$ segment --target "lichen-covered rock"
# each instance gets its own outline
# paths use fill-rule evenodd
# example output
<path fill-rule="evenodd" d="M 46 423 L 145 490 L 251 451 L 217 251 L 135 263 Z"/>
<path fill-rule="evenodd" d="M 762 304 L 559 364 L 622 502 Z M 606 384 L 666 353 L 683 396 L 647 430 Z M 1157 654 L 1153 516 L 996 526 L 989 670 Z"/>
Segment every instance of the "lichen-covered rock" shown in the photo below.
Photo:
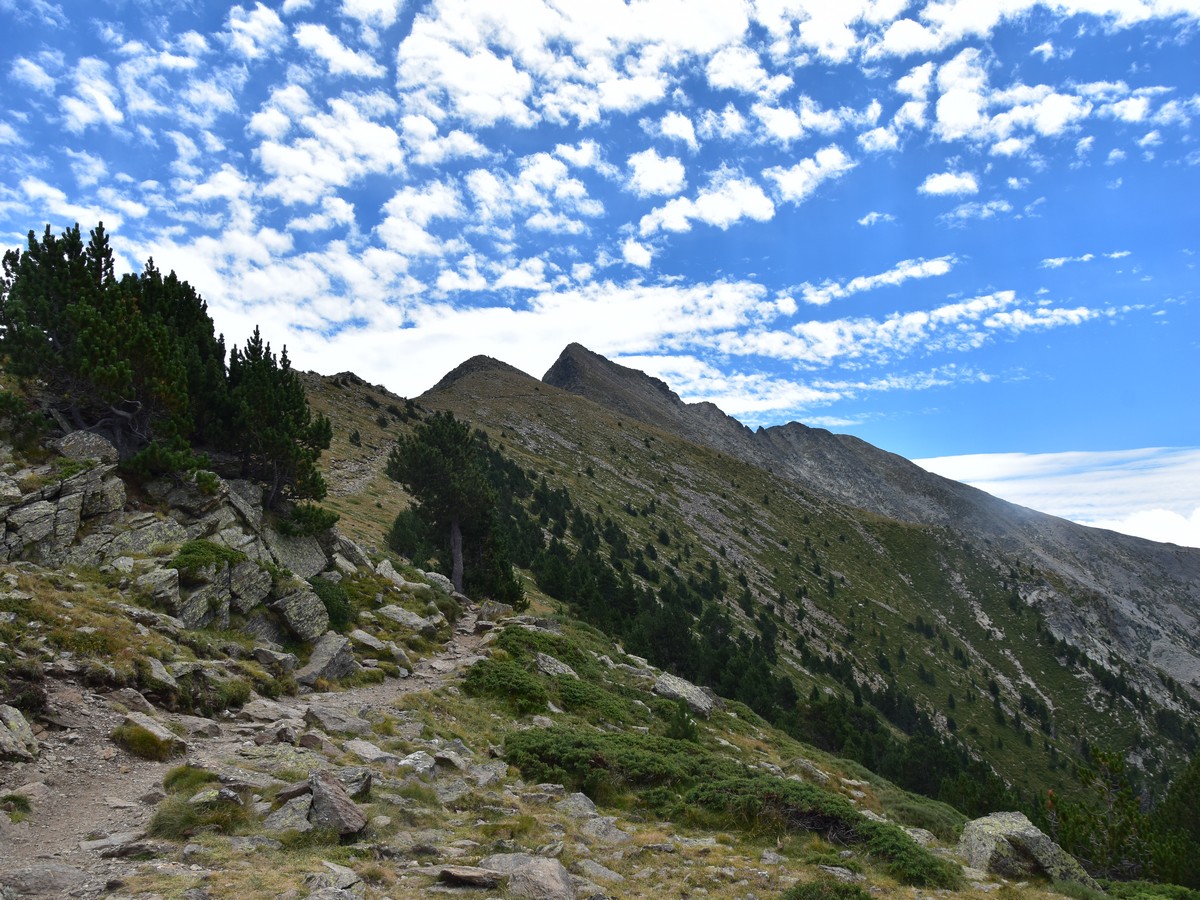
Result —
<path fill-rule="evenodd" d="M 437 629 L 439 624 L 438 617 L 422 617 L 411 611 L 395 605 L 388 605 L 377 610 L 377 615 L 381 615 L 426 637 L 432 638 L 436 636 Z"/>
<path fill-rule="evenodd" d="M 9 760 L 32 761 L 38 756 L 39 744 L 23 714 L 14 707 L 0 704 L 0 760 Z"/>
<path fill-rule="evenodd" d="M 86 494 L 83 499 L 82 514 L 84 518 L 97 516 L 118 511 L 124 507 L 127 497 L 124 480 L 116 476 L 110 476 L 102 479 L 97 487 Z"/>
<path fill-rule="evenodd" d="M 508 877 L 507 896 L 525 898 L 532 900 L 575 900 L 576 894 L 572 878 L 564 866 L 558 860 L 517 853 L 488 855 L 478 863 L 480 868 L 499 872 Z"/>
<path fill-rule="evenodd" d="M 308 663 L 295 673 L 296 680 L 303 684 L 312 685 L 318 679 L 336 680 L 358 671 L 360 667 L 354 657 L 350 641 L 345 637 L 331 631 L 321 636 L 314 647 Z"/>
<path fill-rule="evenodd" d="M 654 693 L 667 699 L 683 699 L 692 712 L 705 718 L 710 717 L 715 707 L 713 699 L 699 687 L 686 680 L 670 674 L 663 674 L 656 681 L 652 689 Z"/>
<path fill-rule="evenodd" d="M 106 438 L 91 432 L 79 430 L 70 433 L 58 441 L 57 446 L 58 451 L 66 458 L 76 460 L 96 459 L 106 463 L 116 463 L 120 457 L 118 451 L 113 443 Z"/>
<path fill-rule="evenodd" d="M 1096 890 L 1101 889 L 1076 860 L 1064 851 L 1034 825 L 1024 814 L 1017 812 L 999 812 L 965 823 L 959 844 L 959 852 L 971 867 L 981 869 L 1003 877 L 1019 879 L 1035 875 L 1043 875 L 1053 880 L 1075 882 Z"/>
<path fill-rule="evenodd" d="M 573 668 L 567 664 L 550 655 L 538 651 L 536 658 L 536 663 L 538 668 L 541 673 L 551 677 L 562 675 L 578 678 L 577 674 Z"/>
<path fill-rule="evenodd" d="M 290 591 L 277 599 L 270 605 L 280 615 L 288 629 L 299 639 L 305 641 L 314 641 L 326 632 L 329 626 L 329 616 L 323 603 L 315 593 L 306 587 L 297 585 Z"/>
<path fill-rule="evenodd" d="M 243 560 L 230 567 L 228 575 L 232 606 L 239 612 L 248 613 L 263 602 L 269 595 L 272 588 L 271 574 L 252 560 Z"/>
<path fill-rule="evenodd" d="M 282 567 L 289 570 L 301 578 L 306 579 L 318 574 L 328 566 L 328 560 L 316 537 L 306 536 L 288 537 L 267 528 L 263 534 L 266 545 L 275 561 Z"/>
<path fill-rule="evenodd" d="M 309 831 L 314 827 L 309 821 L 309 815 L 313 801 L 313 797 L 309 792 L 289 800 L 281 807 L 273 812 L 263 820 L 262 826 L 265 831 L 276 833 L 291 832 L 304 833 Z"/>
<path fill-rule="evenodd" d="M 310 822 L 316 827 L 329 828 L 341 835 L 355 834 L 363 830 L 367 823 L 367 818 L 350 797 L 346 789 L 334 775 L 326 771 L 313 774 L 309 779 L 313 802 L 309 817 Z"/>

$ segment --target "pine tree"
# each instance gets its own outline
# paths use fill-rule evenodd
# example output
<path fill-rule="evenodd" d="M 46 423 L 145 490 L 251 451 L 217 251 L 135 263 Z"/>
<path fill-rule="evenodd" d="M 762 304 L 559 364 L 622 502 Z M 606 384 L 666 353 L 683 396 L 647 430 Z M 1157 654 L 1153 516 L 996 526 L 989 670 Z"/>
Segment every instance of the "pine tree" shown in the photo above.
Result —
<path fill-rule="evenodd" d="M 387 462 L 387 475 L 400 483 L 416 498 L 421 518 L 448 539 L 451 561 L 451 580 L 457 591 L 464 591 L 468 575 L 473 588 L 505 602 L 521 603 L 522 591 L 512 574 L 507 552 L 497 526 L 497 495 L 490 481 L 483 445 L 467 424 L 459 421 L 450 413 L 438 412 L 420 424 L 393 449 Z M 465 563 L 468 557 L 472 564 L 468 574 Z M 464 551 L 464 542 L 469 542 L 470 548 Z"/>
<path fill-rule="evenodd" d="M 229 362 L 229 388 L 233 414 L 235 445 L 242 457 L 244 473 L 267 484 L 265 503 L 268 508 L 274 507 L 282 500 L 323 499 L 327 488 L 316 464 L 321 451 L 328 448 L 332 437 L 331 422 L 322 415 L 312 416 L 300 378 L 292 369 L 285 348 L 277 359 L 256 328 L 243 349 L 232 348 Z"/>

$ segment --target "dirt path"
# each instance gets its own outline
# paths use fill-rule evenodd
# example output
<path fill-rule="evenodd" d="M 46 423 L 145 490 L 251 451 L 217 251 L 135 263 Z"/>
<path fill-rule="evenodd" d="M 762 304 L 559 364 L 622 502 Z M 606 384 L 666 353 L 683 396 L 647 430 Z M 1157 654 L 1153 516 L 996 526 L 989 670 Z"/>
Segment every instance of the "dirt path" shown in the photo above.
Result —
<path fill-rule="evenodd" d="M 0 900 L 10 897 L 93 896 L 115 886 L 134 863 L 119 858 L 103 859 L 103 850 L 87 847 L 85 842 L 115 834 L 143 831 L 161 797 L 162 778 L 181 758 L 158 764 L 135 758 L 116 746 L 108 736 L 124 719 L 103 696 L 70 680 L 50 682 L 51 711 L 64 728 L 53 727 L 38 736 L 43 749 L 36 763 L 0 766 L 0 796 L 17 791 L 29 797 L 33 809 L 25 821 L 13 825 L 0 813 Z M 357 713 L 365 709 L 391 710 L 398 695 L 441 687 L 461 675 L 461 670 L 475 660 L 482 641 L 474 632 L 477 614 L 470 608 L 459 620 L 449 641 L 435 655 L 419 661 L 410 677 L 344 690 L 282 699 L 281 704 L 295 709 L 315 702 Z M 248 738 L 222 720 L 220 735 L 210 738 L 189 738 L 196 760 L 211 761 L 231 758 Z M 168 713 L 157 714 L 170 721 Z"/>

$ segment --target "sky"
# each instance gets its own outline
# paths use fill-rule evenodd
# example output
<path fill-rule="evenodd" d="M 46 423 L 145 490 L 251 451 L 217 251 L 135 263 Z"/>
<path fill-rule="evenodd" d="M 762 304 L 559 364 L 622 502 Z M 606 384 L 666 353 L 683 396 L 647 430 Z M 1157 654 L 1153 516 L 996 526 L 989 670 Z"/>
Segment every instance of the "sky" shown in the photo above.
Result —
<path fill-rule="evenodd" d="M 228 345 L 241 344 L 256 326 L 301 369 L 354 372 L 403 395 L 418 395 L 465 358 L 485 353 L 540 377 L 570 341 L 667 380 L 686 401 L 709 400 L 752 427 L 795 420 L 852 434 L 1005 498 L 1090 524 L 1200 547 L 1200 320 L 1196 281 L 1200 224 L 1200 0 L 579 0 L 276 0 L 251 3 L 0 0 L 0 247 L 20 247 L 28 230 L 105 223 L 122 269 L 138 271 L 148 258 L 198 287 Z"/>

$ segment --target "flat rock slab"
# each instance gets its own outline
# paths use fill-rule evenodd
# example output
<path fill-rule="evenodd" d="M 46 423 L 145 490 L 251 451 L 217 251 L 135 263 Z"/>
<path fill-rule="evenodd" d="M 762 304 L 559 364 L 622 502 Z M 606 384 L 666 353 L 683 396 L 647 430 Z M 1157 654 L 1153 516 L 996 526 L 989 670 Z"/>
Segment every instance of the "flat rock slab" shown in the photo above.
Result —
<path fill-rule="evenodd" d="M 63 896 L 84 882 L 87 877 L 85 872 L 75 867 L 56 863 L 48 863 L 43 865 L 35 865 L 7 871 L 0 871 L 0 890 L 6 896 L 47 896 Z"/>
<path fill-rule="evenodd" d="M 558 859 L 550 859 L 524 854 L 496 854 L 480 860 L 479 867 L 497 871 L 508 877 L 507 896 L 526 898 L 530 900 L 575 900 L 576 896 L 573 879 Z"/>
<path fill-rule="evenodd" d="M 437 880 L 447 885 L 481 888 L 493 888 L 498 886 L 503 877 L 500 872 L 480 867 L 462 866 L 444 866 L 438 873 Z"/>

